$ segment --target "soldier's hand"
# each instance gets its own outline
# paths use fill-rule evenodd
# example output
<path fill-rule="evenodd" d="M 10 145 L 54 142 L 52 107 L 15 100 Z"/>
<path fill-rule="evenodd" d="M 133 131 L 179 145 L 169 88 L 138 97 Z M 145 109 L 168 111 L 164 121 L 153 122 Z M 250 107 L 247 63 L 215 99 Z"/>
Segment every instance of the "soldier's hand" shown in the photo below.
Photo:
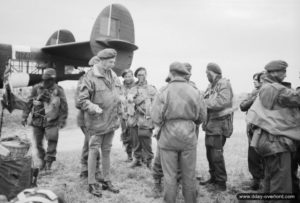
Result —
<path fill-rule="evenodd" d="M 94 109 L 96 114 L 102 114 L 103 110 L 97 105 L 95 105 L 95 109 Z"/>
<path fill-rule="evenodd" d="M 21 122 L 21 124 L 25 127 L 27 124 L 27 119 L 23 119 Z"/>
<path fill-rule="evenodd" d="M 33 105 L 36 106 L 37 106 L 42 104 L 43 103 L 37 100 L 33 100 Z"/>

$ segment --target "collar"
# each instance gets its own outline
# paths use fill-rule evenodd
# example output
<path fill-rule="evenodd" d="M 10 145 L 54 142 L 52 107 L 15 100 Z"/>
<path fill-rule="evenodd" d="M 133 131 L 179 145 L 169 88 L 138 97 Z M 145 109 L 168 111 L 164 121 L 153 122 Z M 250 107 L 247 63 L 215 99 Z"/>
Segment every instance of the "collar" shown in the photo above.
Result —
<path fill-rule="evenodd" d="M 278 83 L 288 88 L 291 88 L 291 83 L 287 82 L 282 82 L 284 81 L 280 82 L 275 78 L 270 75 L 267 75 L 265 79 L 264 78 L 264 83 Z"/>
<path fill-rule="evenodd" d="M 173 82 L 187 82 L 187 81 L 184 77 L 180 76 L 175 76 L 170 82 L 170 83 Z"/>
<path fill-rule="evenodd" d="M 93 72 L 96 77 L 106 77 L 104 76 L 104 72 L 105 70 L 101 67 L 99 67 L 95 65 L 93 67 Z"/>

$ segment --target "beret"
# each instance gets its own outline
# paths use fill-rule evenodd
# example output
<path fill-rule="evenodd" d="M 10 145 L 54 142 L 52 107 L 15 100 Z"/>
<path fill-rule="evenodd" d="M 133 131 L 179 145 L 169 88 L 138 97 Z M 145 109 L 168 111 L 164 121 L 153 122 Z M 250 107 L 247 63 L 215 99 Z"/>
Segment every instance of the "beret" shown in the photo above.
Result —
<path fill-rule="evenodd" d="M 138 72 L 142 70 L 146 71 L 146 68 L 142 67 L 140 67 L 136 69 L 134 73 L 134 76 L 137 77 Z"/>
<path fill-rule="evenodd" d="M 115 49 L 109 48 L 105 48 L 107 49 L 104 49 L 100 51 L 97 53 L 97 57 L 99 57 L 101 59 L 106 59 L 115 58 L 117 55 L 117 53 Z"/>
<path fill-rule="evenodd" d="M 221 75 L 222 73 L 221 69 L 218 64 L 214 63 L 208 63 L 207 67 L 207 71 L 208 70 Z"/>
<path fill-rule="evenodd" d="M 189 75 L 190 73 L 184 64 L 183 64 L 179 62 L 175 62 L 171 63 L 171 64 L 169 68 L 170 73 L 171 72 L 173 71 L 183 75 Z"/>
<path fill-rule="evenodd" d="M 52 68 L 46 68 L 44 71 L 43 75 L 42 76 L 43 81 L 44 80 L 54 78 L 56 78 L 56 70 Z"/>
<path fill-rule="evenodd" d="M 129 73 L 133 74 L 133 71 L 129 69 L 125 69 L 122 73 L 121 76 L 124 78 L 127 73 Z"/>
<path fill-rule="evenodd" d="M 92 66 L 98 63 L 99 63 L 100 59 L 98 56 L 94 56 L 89 60 L 88 65 Z"/>
<path fill-rule="evenodd" d="M 269 72 L 275 71 L 279 71 L 286 70 L 286 69 L 288 66 L 288 65 L 285 61 L 279 60 L 275 60 L 270 62 L 265 66 L 265 70 Z"/>
<path fill-rule="evenodd" d="M 192 68 L 192 67 L 190 63 L 189 63 L 186 62 L 182 64 L 187 68 L 187 69 L 190 73 Z"/>

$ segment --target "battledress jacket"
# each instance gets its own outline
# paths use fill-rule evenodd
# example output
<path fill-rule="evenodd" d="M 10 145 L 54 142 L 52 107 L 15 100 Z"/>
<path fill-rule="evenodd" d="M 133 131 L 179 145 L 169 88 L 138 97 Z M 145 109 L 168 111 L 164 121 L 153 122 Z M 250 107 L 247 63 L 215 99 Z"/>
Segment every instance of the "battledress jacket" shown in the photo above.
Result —
<path fill-rule="evenodd" d="M 138 82 L 129 90 L 128 95 L 130 97 L 134 100 L 133 101 L 135 109 L 134 114 L 130 113 L 130 114 L 127 122 L 130 127 L 138 126 L 139 129 L 152 130 L 154 127 L 150 114 L 153 101 L 157 92 L 156 88 L 154 86 L 150 85 L 149 85 L 146 80 L 143 84 L 139 84 Z"/>
<path fill-rule="evenodd" d="M 206 118 L 206 107 L 203 98 L 198 89 L 197 89 L 183 78 L 177 77 L 166 86 L 160 90 L 153 103 L 151 114 L 151 118 L 156 125 L 161 127 L 160 132 L 160 137 L 158 143 L 160 148 L 168 150 L 189 150 L 194 149 L 197 145 L 196 126 L 202 123 Z"/>
<path fill-rule="evenodd" d="M 43 87 L 43 82 L 35 85 L 32 89 L 26 105 L 27 106 L 22 115 L 23 119 L 27 119 L 31 111 L 32 117 L 31 125 L 35 127 L 48 127 L 57 126 L 62 123 L 65 124 L 68 116 L 68 106 L 65 94 L 63 89 L 60 85 L 55 84 L 51 87 L 47 89 Z M 34 100 L 39 101 L 39 104 L 35 104 Z"/>
<path fill-rule="evenodd" d="M 90 135 L 98 135 L 105 134 L 112 131 L 116 130 L 119 126 L 119 119 L 121 100 L 120 102 L 121 88 L 121 84 L 118 78 L 115 73 L 111 70 L 105 70 L 96 66 L 95 66 L 83 76 L 79 89 L 78 94 L 78 102 L 80 109 L 84 111 L 84 123 Z M 96 114 L 95 109 L 96 105 L 100 107 L 104 111 L 100 114 Z"/>
<path fill-rule="evenodd" d="M 228 79 L 217 77 L 213 83 L 209 85 L 207 89 L 204 94 L 204 98 L 207 108 L 207 121 L 205 125 L 203 125 L 203 129 L 206 133 L 206 135 L 222 135 L 226 137 L 230 137 L 233 131 L 233 122 L 232 124 L 233 116 L 233 93 L 232 88 L 230 83 Z"/>
<path fill-rule="evenodd" d="M 286 152 L 291 152 L 297 150 L 293 140 L 300 140 L 300 113 L 299 109 L 300 105 L 300 95 L 294 90 L 286 87 L 282 84 L 269 77 L 267 77 L 255 101 L 249 110 L 246 118 L 247 122 L 251 123 L 259 127 L 259 129 L 255 130 L 251 145 L 257 149 L 262 156 L 269 156 L 277 153 Z"/>

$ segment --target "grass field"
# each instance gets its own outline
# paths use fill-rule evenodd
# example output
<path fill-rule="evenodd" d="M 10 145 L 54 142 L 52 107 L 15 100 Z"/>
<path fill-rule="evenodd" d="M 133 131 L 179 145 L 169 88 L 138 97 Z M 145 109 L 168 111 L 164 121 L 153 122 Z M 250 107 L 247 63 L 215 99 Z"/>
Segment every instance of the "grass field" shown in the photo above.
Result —
<path fill-rule="evenodd" d="M 105 202 L 122 203 L 133 202 L 140 203 L 161 202 L 162 198 L 155 199 L 146 197 L 153 186 L 153 182 L 151 172 L 145 167 L 134 169 L 129 168 L 129 164 L 125 163 L 126 155 L 120 141 L 120 130 L 116 131 L 113 144 L 111 156 L 111 173 L 112 181 L 120 190 L 120 194 L 113 194 L 104 190 L 102 199 L 94 197 L 87 192 L 87 181 L 80 180 L 79 176 L 80 170 L 80 156 L 83 139 L 83 135 L 76 125 L 76 119 L 77 109 L 74 108 L 73 90 L 66 91 L 69 104 L 69 114 L 68 123 L 65 129 L 61 130 L 59 139 L 57 160 L 53 166 L 53 174 L 40 177 L 38 181 L 39 187 L 51 188 L 59 185 L 66 184 L 65 190 L 66 192 L 65 196 L 68 203 L 82 203 Z M 247 147 L 248 149 L 247 137 L 245 133 L 245 116 L 242 112 L 236 111 L 234 119 L 234 131 L 232 136 L 227 140 L 224 151 L 225 162 L 228 176 L 227 191 L 218 194 L 208 191 L 204 186 L 198 186 L 198 202 L 204 203 L 209 202 L 236 202 L 236 193 L 243 192 L 250 192 L 242 189 L 246 182 L 250 180 L 247 163 Z M 2 136 L 7 136 L 18 135 L 31 137 L 31 128 L 21 126 L 21 111 L 16 111 L 10 114 L 6 111 L 4 114 Z M 204 134 L 202 131 L 199 136 L 197 154 L 197 175 L 203 177 L 204 179 L 208 178 L 208 164 L 206 159 L 206 155 L 204 141 Z M 184 202 L 181 192 L 178 192 L 178 202 Z M 153 149 L 155 152 L 156 146 L 156 142 L 153 138 Z M 35 158 L 35 150 L 33 152 Z"/>

